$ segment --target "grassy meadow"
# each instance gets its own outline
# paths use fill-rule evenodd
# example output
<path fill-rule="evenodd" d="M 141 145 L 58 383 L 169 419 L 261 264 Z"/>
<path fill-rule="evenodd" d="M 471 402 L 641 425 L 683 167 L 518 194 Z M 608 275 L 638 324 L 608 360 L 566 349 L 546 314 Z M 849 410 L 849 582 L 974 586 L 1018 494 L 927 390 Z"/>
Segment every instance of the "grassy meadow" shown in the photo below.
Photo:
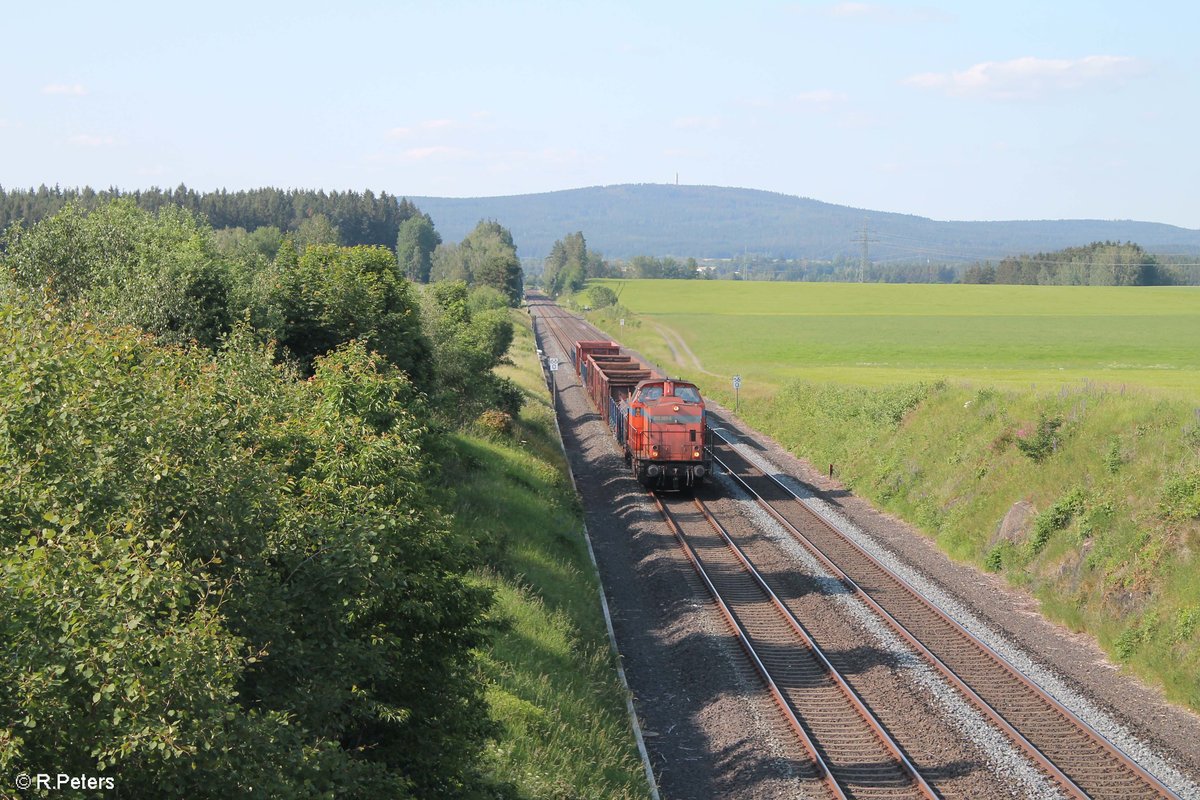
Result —
<path fill-rule="evenodd" d="M 707 394 L 732 407 L 731 374 L 743 375 L 740 416 L 821 467 L 832 463 L 842 481 L 859 494 L 917 526 L 951 556 L 1003 574 L 1033 592 L 1054 619 L 1095 636 L 1115 660 L 1164 688 L 1170 698 L 1200 710 L 1200 345 L 1200 290 L 1185 288 L 799 284 L 714 281 L 629 281 L 619 285 L 621 309 L 592 312 L 594 322 L 663 367 L 699 383 Z M 1001 537 L 1001 521 L 1013 510 L 1031 509 L 1014 534 Z"/>
<path fill-rule="evenodd" d="M 648 792 L 601 613 L 597 584 L 583 537 L 582 515 L 561 453 L 548 394 L 526 315 L 514 313 L 516 335 L 508 356 L 513 363 L 497 370 L 519 385 L 526 401 L 510 435 L 480 434 L 454 436 L 453 446 L 462 465 L 462 482 L 456 489 L 455 527 L 463 536 L 480 542 L 490 568 L 475 577 L 495 592 L 493 644 L 482 655 L 482 675 L 489 705 L 502 730 L 489 758 L 494 775 L 518 798 L 645 798 Z"/>
<path fill-rule="evenodd" d="M 1102 287 L 868 284 L 642 280 L 604 282 L 620 294 L 620 303 L 636 314 L 640 325 L 621 328 L 610 323 L 607 328 L 666 367 L 697 379 L 713 378 L 671 354 L 660 328 L 665 327 L 685 338 L 705 370 L 723 377 L 741 374 L 745 391 L 770 393 L 794 378 L 872 386 L 919 380 L 947 379 L 1008 388 L 1052 387 L 1087 381 L 1113 386 L 1138 385 L 1180 394 L 1200 392 L 1200 287 Z"/>

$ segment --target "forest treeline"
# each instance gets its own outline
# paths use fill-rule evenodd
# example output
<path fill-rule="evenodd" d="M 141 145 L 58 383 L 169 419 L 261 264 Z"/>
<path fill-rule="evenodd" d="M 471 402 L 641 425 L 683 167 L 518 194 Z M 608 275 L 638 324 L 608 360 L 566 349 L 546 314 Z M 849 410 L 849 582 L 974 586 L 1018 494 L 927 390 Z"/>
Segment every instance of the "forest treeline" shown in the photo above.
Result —
<path fill-rule="evenodd" d="M 1189 259 L 1156 257 L 1134 243 L 1098 242 L 1054 252 L 1008 257 L 996 262 L 980 262 L 970 265 L 921 263 L 879 264 L 840 260 L 828 263 L 805 261 L 797 262 L 744 257 L 718 262 L 700 263 L 694 258 L 635 256 L 626 260 L 609 261 L 587 248 L 583 232 L 575 232 L 554 243 L 540 273 L 532 278 L 553 296 L 581 291 L 589 278 L 731 279 L 736 280 L 862 282 L 875 283 L 977 283 L 1116 286 L 1195 285 L 1200 283 L 1200 269 Z"/>
<path fill-rule="evenodd" d="M 341 245 L 374 245 L 395 247 L 402 223 L 420 213 L 410 201 L 382 192 L 334 191 L 266 188 L 232 191 L 223 190 L 200 192 L 180 184 L 177 188 L 124 191 L 116 189 L 70 188 L 40 186 L 36 189 L 0 189 L 0 230 L 17 221 L 29 226 L 56 214 L 69 204 L 81 211 L 87 212 L 126 197 L 143 210 L 156 212 L 167 206 L 176 206 L 202 216 L 216 229 L 241 228 L 251 231 L 271 226 L 285 232 L 297 232 L 306 221 L 321 215 L 337 231 Z"/>
<path fill-rule="evenodd" d="M 477 672 L 478 649 L 486 643 L 491 595 L 469 577 L 479 544 L 452 533 L 450 487 L 463 467 L 445 435 L 463 424 L 499 428 L 520 408 L 521 391 L 493 373 L 512 340 L 513 280 L 491 282 L 495 270 L 517 259 L 507 232 L 490 222 L 477 238 L 488 242 L 487 256 L 453 281 L 415 286 L 390 247 L 313 242 L 301 247 L 278 227 L 217 231 L 204 216 L 170 202 L 150 211 L 130 197 L 62 208 L 4 233 L 0 272 L 0 628 L 0 772 L 114 776 L 122 796 L 224 798 L 254 792 L 264 797 L 508 797 L 482 767 L 493 731 Z"/>
<path fill-rule="evenodd" d="M 1002 259 L 997 264 L 988 263 L 974 264 L 963 271 L 962 283 L 1004 284 L 1126 286 L 1169 285 L 1178 282 L 1169 270 L 1161 268 L 1157 259 L 1136 244 L 1105 241 L 1048 253 L 1026 254 Z"/>

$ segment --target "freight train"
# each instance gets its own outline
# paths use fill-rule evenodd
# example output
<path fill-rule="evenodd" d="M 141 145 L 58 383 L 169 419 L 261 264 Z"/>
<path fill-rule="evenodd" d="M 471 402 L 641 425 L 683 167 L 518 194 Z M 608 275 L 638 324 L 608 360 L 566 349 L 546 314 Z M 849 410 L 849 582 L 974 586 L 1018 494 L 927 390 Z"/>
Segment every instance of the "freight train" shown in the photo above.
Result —
<path fill-rule="evenodd" d="M 698 486 L 711 474 L 712 464 L 709 446 L 704 402 L 695 384 L 661 375 L 610 341 L 578 341 L 572 353 L 573 365 L 595 406 L 611 429 L 638 481 L 648 488 L 683 489 Z"/>

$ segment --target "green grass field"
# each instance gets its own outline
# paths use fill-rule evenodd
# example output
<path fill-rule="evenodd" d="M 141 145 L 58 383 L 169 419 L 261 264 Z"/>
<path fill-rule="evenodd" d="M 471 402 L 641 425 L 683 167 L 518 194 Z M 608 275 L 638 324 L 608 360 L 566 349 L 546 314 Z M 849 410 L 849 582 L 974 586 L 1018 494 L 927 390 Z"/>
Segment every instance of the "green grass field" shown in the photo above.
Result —
<path fill-rule="evenodd" d="M 740 373 L 746 392 L 772 391 L 793 378 L 871 386 L 942 378 L 975 384 L 1027 389 L 1033 384 L 1049 389 L 1086 381 L 1112 386 L 1135 385 L 1176 394 L 1200 392 L 1200 289 L 1193 287 L 1074 287 L 799 283 L 643 280 L 605 283 L 621 293 L 619 302 L 637 315 L 641 325 L 621 328 L 609 322 L 604 327 L 660 363 L 719 391 L 727 384 L 697 370 L 690 358 L 673 356 L 659 329 L 661 325 L 682 336 L 706 370 L 724 378 Z"/>

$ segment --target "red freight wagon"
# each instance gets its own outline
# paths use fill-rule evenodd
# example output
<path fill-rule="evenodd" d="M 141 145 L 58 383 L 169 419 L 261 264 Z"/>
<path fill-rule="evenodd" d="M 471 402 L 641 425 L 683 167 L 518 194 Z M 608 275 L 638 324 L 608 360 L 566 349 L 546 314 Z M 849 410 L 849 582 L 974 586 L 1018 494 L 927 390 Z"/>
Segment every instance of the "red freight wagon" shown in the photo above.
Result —
<path fill-rule="evenodd" d="M 610 341 L 582 341 L 577 343 L 572 354 L 574 365 L 593 403 L 608 423 L 639 481 L 648 487 L 680 489 L 700 483 L 712 470 L 703 400 L 694 384 L 661 375 Z"/>

